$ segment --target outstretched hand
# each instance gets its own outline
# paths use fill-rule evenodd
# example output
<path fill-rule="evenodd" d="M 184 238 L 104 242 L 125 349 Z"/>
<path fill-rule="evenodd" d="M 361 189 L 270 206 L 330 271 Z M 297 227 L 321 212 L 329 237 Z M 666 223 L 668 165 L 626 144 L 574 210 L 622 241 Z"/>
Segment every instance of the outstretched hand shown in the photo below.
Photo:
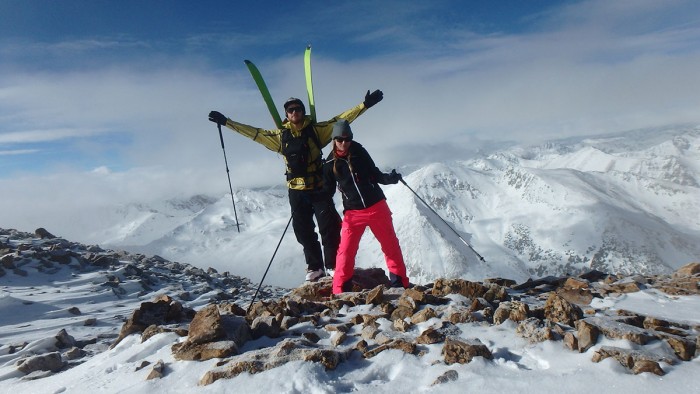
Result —
<path fill-rule="evenodd" d="M 219 112 L 217 111 L 211 111 L 209 114 L 209 120 L 217 124 L 218 125 L 225 125 L 227 121 L 227 117 Z"/>
<path fill-rule="evenodd" d="M 388 176 L 388 183 L 391 184 L 397 184 L 402 178 L 402 176 L 399 172 L 398 174 L 394 168 L 391 173 Z"/>
<path fill-rule="evenodd" d="M 368 90 L 365 96 L 364 102 L 363 102 L 366 108 L 370 108 L 379 102 L 383 99 L 383 92 L 380 90 L 376 90 L 372 93 Z"/>

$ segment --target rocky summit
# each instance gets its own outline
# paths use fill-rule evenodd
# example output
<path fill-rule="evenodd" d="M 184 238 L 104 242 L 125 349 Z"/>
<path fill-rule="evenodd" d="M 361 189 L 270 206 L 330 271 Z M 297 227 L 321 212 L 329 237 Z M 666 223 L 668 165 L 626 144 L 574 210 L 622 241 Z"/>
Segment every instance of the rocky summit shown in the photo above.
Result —
<path fill-rule="evenodd" d="M 10 298 L 25 300 L 14 308 L 32 308 L 32 288 L 13 286 L 15 278 L 66 283 L 67 278 L 85 278 L 85 291 L 93 297 L 83 305 L 66 305 L 52 313 L 59 317 L 54 338 L 20 340 L 14 336 L 0 336 L 0 361 L 6 376 L 39 379 L 61 373 L 119 345 L 126 337 L 139 336 L 143 342 L 162 333 L 175 333 L 170 349 L 175 363 L 218 359 L 217 363 L 200 377 L 198 385 L 206 386 L 218 380 L 233 378 L 242 373 L 255 374 L 295 361 L 320 364 L 329 371 L 353 358 L 371 359 L 386 350 L 396 350 L 432 360 L 432 365 L 468 364 L 478 357 L 486 362 L 504 356 L 501 344 L 481 340 L 476 329 L 509 330 L 530 343 L 552 341 L 564 352 L 590 353 L 590 362 L 596 363 L 612 358 L 632 374 L 667 374 L 670 366 L 693 361 L 700 352 L 700 325 L 683 321 L 674 321 L 654 315 L 608 308 L 602 299 L 643 291 L 659 291 L 669 298 L 700 295 L 700 263 L 690 263 L 668 275 L 619 275 L 592 270 L 575 276 L 534 278 L 522 283 L 503 278 L 492 278 L 477 282 L 456 278 L 439 278 L 430 283 L 403 289 L 389 288 L 383 269 L 357 269 L 355 274 L 353 291 L 332 297 L 330 277 L 292 289 L 256 285 L 248 279 L 151 256 L 109 250 L 63 240 L 40 228 L 33 234 L 12 230 L 0 230 L 0 282 L 5 306 Z M 98 304 L 103 297 L 110 304 L 141 299 L 140 306 L 117 316 L 107 316 Z M 153 364 L 145 362 L 137 369 L 150 368 L 146 379 L 162 379 L 170 369 L 163 361 Z M 15 321 L 5 317 L 2 324 L 5 333 L 34 324 L 30 321 Z M 432 383 L 437 386 L 459 378 L 457 370 L 449 369 Z M 245 345 L 258 340 L 255 349 Z M 620 341 L 630 346 L 612 346 Z M 59 286 L 54 298 L 61 298 Z"/>

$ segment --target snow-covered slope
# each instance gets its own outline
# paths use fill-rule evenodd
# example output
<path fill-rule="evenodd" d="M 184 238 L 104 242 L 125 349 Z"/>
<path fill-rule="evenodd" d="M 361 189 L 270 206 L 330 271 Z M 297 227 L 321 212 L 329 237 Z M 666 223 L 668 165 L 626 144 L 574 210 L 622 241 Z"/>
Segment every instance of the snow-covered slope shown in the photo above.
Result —
<path fill-rule="evenodd" d="M 457 162 L 433 163 L 403 176 L 410 188 L 401 184 L 384 187 L 412 281 L 419 283 L 438 277 L 460 277 L 472 280 L 501 276 L 517 279 L 573 273 L 592 268 L 607 272 L 634 273 L 668 272 L 700 257 L 700 126 L 642 130 L 585 139 L 555 141 L 533 147 L 520 147 Z M 256 279 L 262 278 L 289 220 L 286 191 L 282 186 L 265 189 L 237 189 L 234 195 L 241 231 L 237 231 L 230 194 L 218 198 L 195 196 L 189 201 L 168 202 L 155 206 L 134 205 L 122 210 L 122 218 L 92 237 L 103 245 L 161 255 L 170 259 L 200 264 Z M 289 227 L 276 253 L 265 283 L 283 286 L 296 286 L 303 278 L 304 265 L 301 249 Z M 374 237 L 369 232 L 362 240 L 357 263 L 360 267 L 384 266 L 382 254 Z M 415 191 L 486 260 L 481 261 L 460 238 L 416 198 Z"/>

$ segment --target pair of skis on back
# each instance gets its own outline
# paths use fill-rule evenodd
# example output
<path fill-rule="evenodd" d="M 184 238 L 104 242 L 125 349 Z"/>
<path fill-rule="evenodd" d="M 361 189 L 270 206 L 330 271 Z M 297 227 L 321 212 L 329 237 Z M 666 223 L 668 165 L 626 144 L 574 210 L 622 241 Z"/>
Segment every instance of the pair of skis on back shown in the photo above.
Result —
<path fill-rule="evenodd" d="M 258 88 L 269 111 L 275 124 L 278 129 L 282 129 L 282 119 L 273 100 L 268 88 L 259 70 L 250 60 L 244 60 L 244 61 L 252 76 Z M 309 44 L 306 48 L 304 55 L 304 66 L 307 92 L 310 114 L 314 122 L 316 122 L 316 117 L 315 104 L 313 90 L 311 66 L 311 47 Z"/>

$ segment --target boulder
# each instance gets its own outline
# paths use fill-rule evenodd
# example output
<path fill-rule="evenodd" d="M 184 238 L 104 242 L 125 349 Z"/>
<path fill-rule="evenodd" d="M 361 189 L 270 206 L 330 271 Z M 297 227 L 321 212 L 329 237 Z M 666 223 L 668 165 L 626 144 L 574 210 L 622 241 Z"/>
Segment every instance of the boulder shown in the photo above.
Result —
<path fill-rule="evenodd" d="M 545 304 L 544 311 L 544 316 L 551 321 L 561 323 L 573 327 L 576 321 L 582 318 L 583 314 L 582 309 L 555 293 L 551 292 Z"/>
<path fill-rule="evenodd" d="M 471 362 L 474 357 L 480 356 L 486 358 L 484 359 L 492 360 L 493 356 L 490 350 L 482 343 L 477 339 L 469 339 L 465 340 L 452 337 L 447 337 L 444 343 L 442 353 L 443 354 L 445 363 L 449 365 L 455 363 L 465 364 Z"/>
<path fill-rule="evenodd" d="M 65 362 L 63 361 L 60 353 L 57 352 L 47 353 L 47 354 L 31 356 L 20 361 L 17 366 L 18 370 L 25 374 L 29 374 L 36 371 L 45 371 L 58 372 L 65 366 Z"/>

